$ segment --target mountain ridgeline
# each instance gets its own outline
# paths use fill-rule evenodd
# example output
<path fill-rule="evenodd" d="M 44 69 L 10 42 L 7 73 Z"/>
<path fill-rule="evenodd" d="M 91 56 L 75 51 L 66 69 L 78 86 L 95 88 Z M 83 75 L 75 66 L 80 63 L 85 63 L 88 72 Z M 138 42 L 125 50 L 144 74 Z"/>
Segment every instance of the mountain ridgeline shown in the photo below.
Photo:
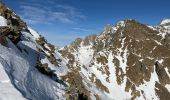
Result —
<path fill-rule="evenodd" d="M 170 26 L 170 22 L 166 20 L 162 21 L 161 25 L 155 26 L 149 26 L 140 23 L 134 20 L 125 20 L 120 22 L 114 26 L 107 26 L 104 30 L 99 36 L 95 35 L 89 36 L 84 39 L 79 39 L 75 40 L 72 44 L 59 51 L 65 59 L 68 59 L 68 67 L 79 72 L 84 79 L 84 83 L 89 91 L 94 94 L 95 98 L 99 98 L 104 99 L 106 95 L 109 99 L 137 99 L 144 99 L 149 100 L 154 99 L 168 100 L 170 97 L 169 90 L 170 78 L 169 74 L 170 70 L 169 66 L 170 64 Z"/>
<path fill-rule="evenodd" d="M 18 16 L 10 9 L 0 2 L 0 100 L 74 100 L 170 100 L 170 20 L 168 19 L 163 20 L 158 26 L 151 26 L 137 22 L 136 20 L 126 20 L 118 22 L 115 26 L 109 25 L 105 27 L 103 32 L 98 35 L 94 35 L 88 36 L 83 39 L 79 38 L 70 44 L 61 49 L 57 49 L 54 45 L 50 44 L 46 39 L 37 32 L 32 29 Z"/>

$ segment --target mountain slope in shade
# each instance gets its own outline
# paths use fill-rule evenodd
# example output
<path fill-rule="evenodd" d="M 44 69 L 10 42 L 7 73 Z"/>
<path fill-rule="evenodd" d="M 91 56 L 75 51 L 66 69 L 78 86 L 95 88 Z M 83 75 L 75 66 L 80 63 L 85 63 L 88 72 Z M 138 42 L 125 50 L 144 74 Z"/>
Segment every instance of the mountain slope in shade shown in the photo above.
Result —
<path fill-rule="evenodd" d="M 1 75 L 0 80 L 0 90 L 1 88 L 0 99 L 3 100 L 8 100 L 6 99 L 11 100 L 9 99 L 13 100 L 11 99 L 15 100 L 20 99 L 21 100 L 25 100 L 23 96 L 22 98 L 22 94 L 18 91 L 16 89 L 12 84 L 10 81 L 10 80 L 4 69 L 2 64 L 0 64 L 0 77 Z M 2 59 L 1 60 L 2 62 Z"/>

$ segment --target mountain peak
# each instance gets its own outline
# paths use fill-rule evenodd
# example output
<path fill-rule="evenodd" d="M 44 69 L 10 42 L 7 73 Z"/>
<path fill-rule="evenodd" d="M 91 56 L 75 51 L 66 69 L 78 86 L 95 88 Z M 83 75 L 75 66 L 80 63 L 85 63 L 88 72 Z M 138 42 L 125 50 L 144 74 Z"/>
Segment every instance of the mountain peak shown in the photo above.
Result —
<path fill-rule="evenodd" d="M 163 19 L 160 24 L 161 25 L 170 25 L 170 19 Z"/>

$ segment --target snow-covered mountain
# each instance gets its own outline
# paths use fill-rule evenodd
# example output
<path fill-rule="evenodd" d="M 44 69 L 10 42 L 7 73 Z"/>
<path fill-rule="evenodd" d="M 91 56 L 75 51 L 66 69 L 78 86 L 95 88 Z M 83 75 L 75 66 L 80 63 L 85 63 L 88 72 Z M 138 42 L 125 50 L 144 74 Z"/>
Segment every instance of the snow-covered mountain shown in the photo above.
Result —
<path fill-rule="evenodd" d="M 72 44 L 67 46 L 60 51 L 63 57 L 69 61 L 68 65 L 70 69 L 75 70 L 71 73 L 79 73 L 82 79 L 84 87 L 88 91 L 87 95 L 93 99 L 101 100 L 123 100 L 128 99 L 144 100 L 142 99 L 151 100 L 155 100 L 159 99 L 164 100 L 169 100 L 170 98 L 170 44 L 170 31 L 169 24 L 170 20 L 166 20 L 168 19 L 162 21 L 160 25 L 156 26 L 148 26 L 140 23 L 134 20 L 126 20 L 118 22 L 115 26 L 108 25 L 100 35 L 95 35 L 89 36 L 84 39 L 79 39 L 75 40 Z"/>
<path fill-rule="evenodd" d="M 118 22 L 115 26 L 110 25 L 106 26 L 103 32 L 99 35 L 93 35 L 86 37 L 83 39 L 78 38 L 75 41 L 61 49 L 56 49 L 54 45 L 50 44 L 45 38 L 31 28 L 18 16 L 10 9 L 3 4 L 0 3 L 0 100 L 66 100 L 130 100 L 128 99 L 137 100 L 169 100 L 170 98 L 170 20 L 166 19 L 161 22 L 160 25 L 154 26 L 149 26 L 138 22 L 134 20 L 126 20 Z"/>

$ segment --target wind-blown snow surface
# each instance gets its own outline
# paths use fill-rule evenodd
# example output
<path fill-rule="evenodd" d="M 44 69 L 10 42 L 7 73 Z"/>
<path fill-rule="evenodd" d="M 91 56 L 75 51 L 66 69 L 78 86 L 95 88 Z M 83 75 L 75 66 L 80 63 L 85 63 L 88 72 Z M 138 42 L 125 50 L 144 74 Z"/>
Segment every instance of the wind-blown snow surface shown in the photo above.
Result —
<path fill-rule="evenodd" d="M 0 95 L 0 100 L 25 100 L 25 99 L 19 91 L 14 87 L 9 78 L 7 74 L 4 69 L 3 65 L 1 65 L 6 63 L 2 61 L 4 61 L 1 57 L 0 59 L 0 92 L 1 90 Z"/>
<path fill-rule="evenodd" d="M 16 97 L 18 99 L 16 100 L 20 100 L 24 99 L 23 96 L 26 98 L 28 99 L 35 100 L 58 100 L 58 99 L 62 100 L 66 97 L 62 96 L 64 95 L 65 86 L 55 81 L 39 72 L 35 67 L 36 66 L 37 58 L 40 55 L 45 58 L 45 56 L 39 52 L 38 51 L 36 47 L 41 47 L 35 42 L 35 38 L 38 38 L 37 32 L 36 35 L 35 31 L 31 30 L 28 31 L 33 32 L 35 32 L 33 34 L 23 31 L 22 34 L 21 41 L 16 45 L 22 49 L 26 49 L 27 53 L 23 51 L 21 52 L 8 38 L 8 48 L 1 45 L 0 46 L 0 66 L 1 73 L 0 82 L 0 99 L 3 100 L 15 100 Z M 22 97 L 21 92 L 23 95 Z"/>

